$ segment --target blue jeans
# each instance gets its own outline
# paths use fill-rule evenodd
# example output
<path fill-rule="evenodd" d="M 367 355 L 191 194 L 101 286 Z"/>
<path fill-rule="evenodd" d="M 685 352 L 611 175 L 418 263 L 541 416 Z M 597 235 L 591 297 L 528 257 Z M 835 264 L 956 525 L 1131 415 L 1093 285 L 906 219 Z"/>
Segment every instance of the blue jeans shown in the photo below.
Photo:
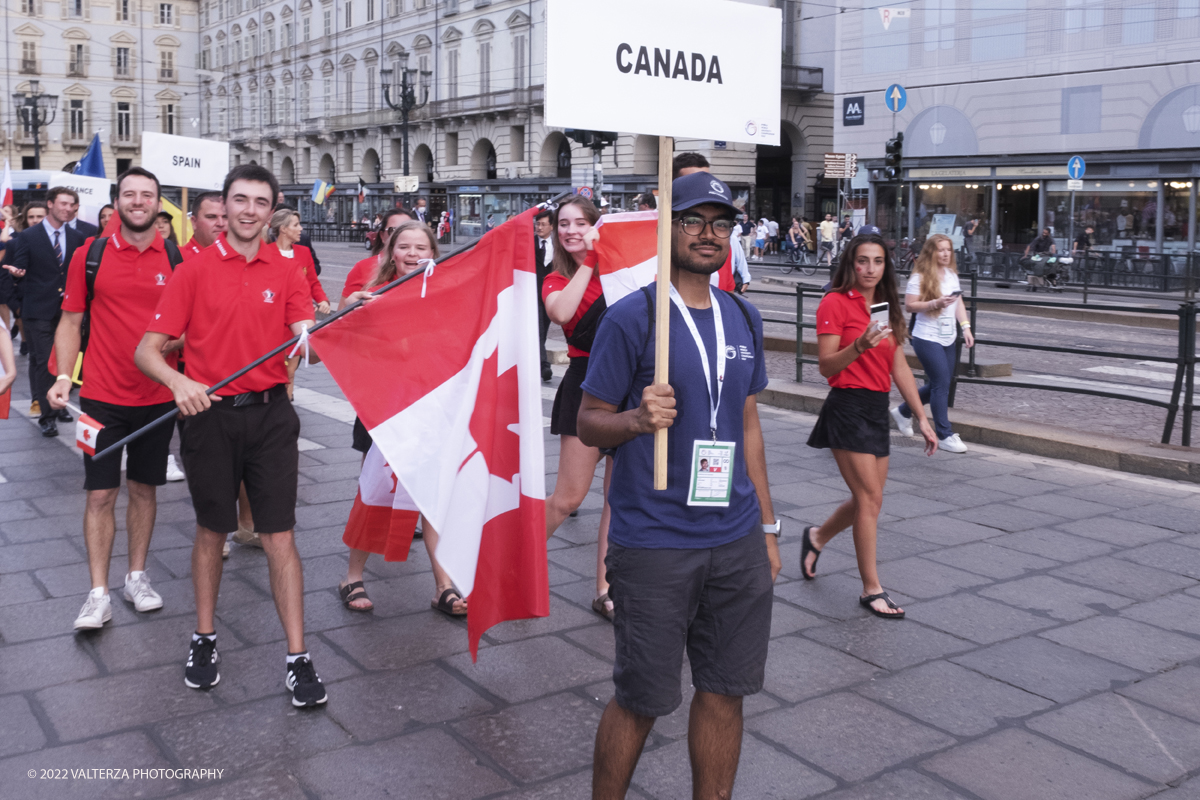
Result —
<path fill-rule="evenodd" d="M 943 345 L 937 342 L 913 337 L 910 341 L 927 377 L 927 383 L 919 389 L 919 395 L 923 404 L 929 403 L 936 433 L 939 439 L 947 438 L 953 433 L 948 417 L 948 399 L 951 380 L 956 368 L 955 345 Z M 899 407 L 900 413 L 906 418 L 911 418 L 912 414 L 906 402 Z"/>

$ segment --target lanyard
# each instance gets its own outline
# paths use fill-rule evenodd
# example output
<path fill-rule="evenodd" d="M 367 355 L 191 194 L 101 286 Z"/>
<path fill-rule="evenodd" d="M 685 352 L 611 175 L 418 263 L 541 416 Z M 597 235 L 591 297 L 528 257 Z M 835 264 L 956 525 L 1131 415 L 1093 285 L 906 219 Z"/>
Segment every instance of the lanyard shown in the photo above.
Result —
<path fill-rule="evenodd" d="M 721 311 L 717 300 L 710 287 L 716 338 L 717 388 L 715 400 L 713 396 L 711 374 L 709 362 L 704 344 L 690 311 L 681 298 L 674 285 L 670 285 L 670 298 L 680 312 L 696 345 L 704 372 L 706 389 L 709 395 L 710 419 L 710 433 L 715 443 L 717 432 L 717 416 L 722 394 L 726 362 L 726 346 Z"/>

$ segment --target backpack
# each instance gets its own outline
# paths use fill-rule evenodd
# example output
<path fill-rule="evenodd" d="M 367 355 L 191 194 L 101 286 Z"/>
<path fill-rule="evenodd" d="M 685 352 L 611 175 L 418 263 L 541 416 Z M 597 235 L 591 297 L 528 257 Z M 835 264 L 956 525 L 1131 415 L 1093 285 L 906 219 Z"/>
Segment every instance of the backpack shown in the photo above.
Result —
<path fill-rule="evenodd" d="M 97 237 L 92 242 L 88 249 L 85 262 L 85 277 L 87 289 L 84 314 L 82 319 L 80 333 L 80 353 L 85 352 L 90 338 L 90 309 L 94 296 L 97 275 L 109 237 Z M 172 273 L 183 260 L 182 254 L 176 245 L 171 241 L 164 239 L 164 245 Z"/>

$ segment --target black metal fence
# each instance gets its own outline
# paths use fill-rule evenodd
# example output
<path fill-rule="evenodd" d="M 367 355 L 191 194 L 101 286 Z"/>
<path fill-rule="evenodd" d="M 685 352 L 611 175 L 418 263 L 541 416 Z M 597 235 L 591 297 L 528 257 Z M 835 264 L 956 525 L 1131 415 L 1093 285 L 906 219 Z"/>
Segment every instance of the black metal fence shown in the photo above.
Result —
<path fill-rule="evenodd" d="M 363 243 L 365 249 L 367 240 L 366 235 L 369 229 L 359 224 L 311 221 L 303 223 L 303 227 L 313 242 L 340 242 Z"/>
<path fill-rule="evenodd" d="M 1183 292 L 1190 299 L 1200 281 L 1200 252 L 1143 252 L 1133 248 L 1123 248 L 1121 252 L 1104 252 L 1090 251 L 1085 255 L 1075 255 L 1071 264 L 1059 264 L 1056 269 L 1069 285 L 1083 288 L 1085 293 L 1090 289 L 1114 289 L 1156 292 Z M 1022 282 L 1033 269 L 1020 253 L 998 252 L 980 252 L 972 255 L 970 265 L 981 278 L 1009 282 Z"/>
<path fill-rule="evenodd" d="M 1194 412 L 1200 407 L 1195 404 L 1194 387 L 1196 359 L 1197 303 L 1190 300 L 1180 303 L 1176 309 L 1147 308 L 1142 306 L 1106 305 L 1104 310 L 1176 317 L 1178 334 L 1175 355 L 1138 354 L 1036 344 L 993 339 L 980 340 L 977 322 L 977 306 L 980 301 L 993 305 L 1032 306 L 1069 309 L 1078 308 L 1080 304 L 1034 300 L 978 298 L 979 273 L 970 273 L 971 293 L 963 296 L 976 337 L 975 347 L 969 349 L 965 375 L 953 377 L 950 392 L 950 404 L 952 408 L 958 383 L 1069 393 L 1127 401 L 1162 408 L 1167 411 L 1161 442 L 1170 444 L 1177 418 L 1181 417 L 1181 445 L 1191 446 Z M 1079 386 L 979 377 L 976 365 L 976 352 L 981 347 L 998 347 L 1060 353 L 1106 359 L 1149 361 L 1176 366 L 1170 400 L 1158 400 L 1150 397 Z M 804 365 L 817 365 L 818 359 L 804 356 L 804 330 L 817 328 L 815 323 L 804 322 L 806 299 L 823 297 L 824 289 L 799 285 L 795 289 L 796 305 L 796 322 L 764 317 L 767 322 L 795 325 L 796 331 L 796 381 L 804 382 Z M 958 362 L 962 363 L 962 339 L 960 334 L 958 341 Z M 786 293 L 756 290 L 765 294 L 782 294 Z"/>

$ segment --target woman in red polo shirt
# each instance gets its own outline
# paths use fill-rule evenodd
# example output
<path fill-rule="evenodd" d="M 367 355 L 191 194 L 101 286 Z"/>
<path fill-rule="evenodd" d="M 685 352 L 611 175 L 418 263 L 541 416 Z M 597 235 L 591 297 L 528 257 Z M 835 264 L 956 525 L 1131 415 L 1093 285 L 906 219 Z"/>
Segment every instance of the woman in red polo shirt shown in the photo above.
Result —
<path fill-rule="evenodd" d="M 328 314 L 330 310 L 330 303 L 317 275 L 311 251 L 308 247 L 297 244 L 303 231 L 299 213 L 290 209 L 283 208 L 275 212 L 271 218 L 267 234 L 269 242 L 273 242 L 281 255 L 285 258 L 294 260 L 301 269 L 310 288 L 312 299 L 321 314 Z"/>
<path fill-rule="evenodd" d="M 594 227 L 600 215 L 590 199 L 577 195 L 560 204 L 554 219 L 555 242 L 552 271 L 544 278 L 542 292 L 547 317 L 562 327 L 568 346 L 569 366 L 558 388 L 551 416 L 551 434 L 561 436 L 559 465 L 554 492 L 546 501 L 546 521 L 548 537 L 581 505 L 591 485 L 601 454 L 598 448 L 585 446 L 576 433 L 576 423 L 591 344 L 606 305 L 596 266 L 598 258 L 593 246 L 600 235 Z M 607 497 L 612 464 L 611 456 L 606 458 L 603 507 L 599 524 L 595 611 L 610 620 L 613 616 L 613 604 L 609 597 L 604 565 L 610 512 Z"/>
<path fill-rule="evenodd" d="M 809 446 L 830 449 L 852 495 L 822 525 L 805 528 L 802 539 L 801 570 L 806 581 L 815 577 L 816 563 L 825 544 L 851 525 L 863 591 L 858 602 L 876 616 L 900 620 L 905 614 L 881 587 L 876 567 L 876 533 L 888 468 L 889 444 L 889 394 L 893 380 L 915 415 L 929 455 L 937 450 L 937 439 L 920 404 L 918 390 L 902 346 L 906 330 L 893 261 L 883 239 L 877 235 L 859 235 L 849 242 L 835 271 L 829 292 L 822 300 L 817 312 L 819 370 L 831 387 L 808 442 Z M 887 328 L 870 320 L 870 305 L 888 303 Z"/>
<path fill-rule="evenodd" d="M 354 293 L 360 291 L 371 281 L 379 267 L 381 254 L 396 228 L 402 223 L 413 220 L 412 214 L 402 208 L 393 208 L 386 211 L 381 217 L 380 228 L 372 240 L 371 254 L 354 265 L 348 273 L 338 307 L 340 311 L 348 302 L 348 297 Z M 369 448 L 370 443 L 369 438 L 361 451 L 365 454 Z M 358 449 L 357 438 L 355 448 Z"/>

